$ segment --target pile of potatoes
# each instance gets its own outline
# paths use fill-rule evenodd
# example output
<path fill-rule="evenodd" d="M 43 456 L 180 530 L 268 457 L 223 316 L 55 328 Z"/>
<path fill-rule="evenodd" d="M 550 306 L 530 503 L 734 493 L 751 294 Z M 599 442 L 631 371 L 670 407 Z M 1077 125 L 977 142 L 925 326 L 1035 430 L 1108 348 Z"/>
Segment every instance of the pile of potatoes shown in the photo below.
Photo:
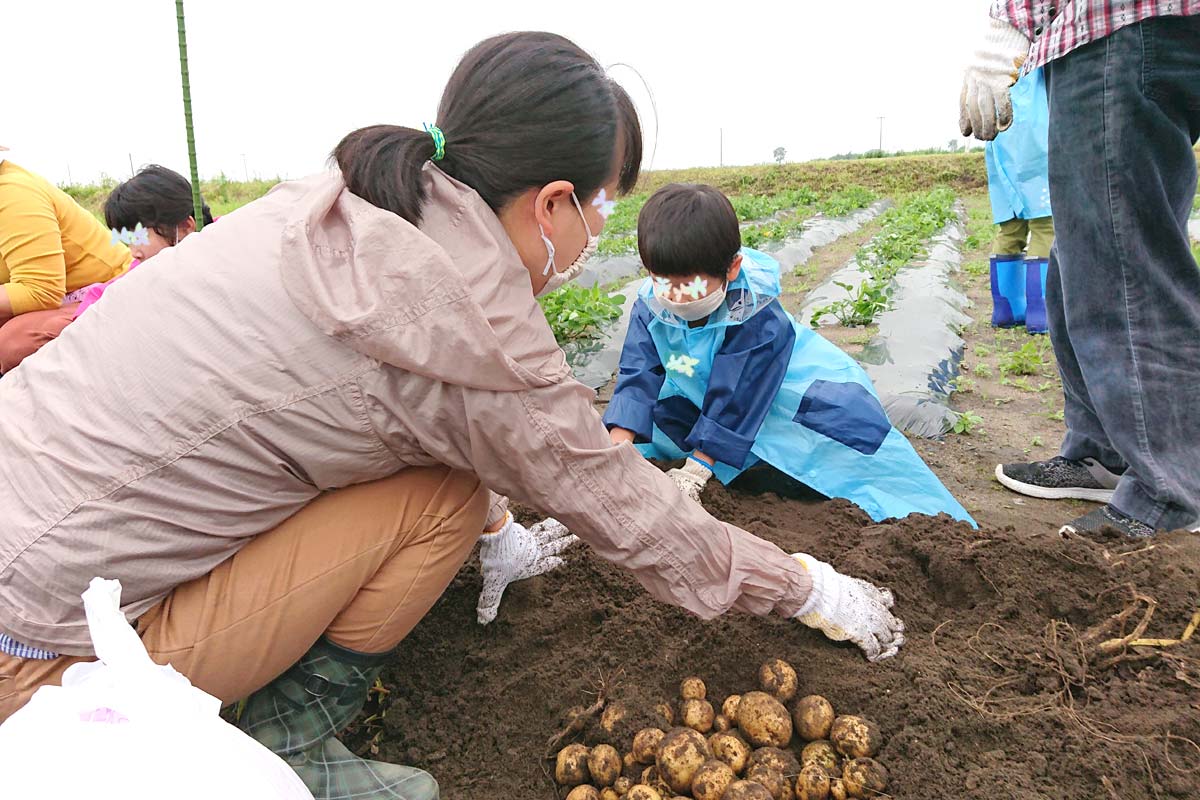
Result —
<path fill-rule="evenodd" d="M 696 800 L 840 800 L 877 797 L 885 792 L 889 778 L 886 768 L 874 758 L 883 743 L 877 725 L 854 714 L 838 716 L 827 699 L 813 694 L 794 701 L 798 686 L 796 671 L 784 660 L 772 659 L 759 668 L 759 690 L 725 698 L 718 710 L 708 698 L 705 683 L 696 676 L 682 680 L 678 706 L 662 703 L 654 709 L 665 725 L 637 730 L 624 755 L 610 743 L 589 747 L 570 743 L 557 754 L 554 777 L 560 786 L 571 787 L 565 800 L 663 800 L 674 797 L 690 797 Z M 627 712 L 619 703 L 608 704 L 599 725 L 605 733 L 615 734 Z"/>

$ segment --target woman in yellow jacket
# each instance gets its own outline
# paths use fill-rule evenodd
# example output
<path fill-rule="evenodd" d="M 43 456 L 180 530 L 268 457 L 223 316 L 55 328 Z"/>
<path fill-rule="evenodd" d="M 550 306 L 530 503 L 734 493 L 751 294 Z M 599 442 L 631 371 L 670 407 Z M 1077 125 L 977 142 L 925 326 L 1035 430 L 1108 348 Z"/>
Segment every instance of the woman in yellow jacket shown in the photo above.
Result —
<path fill-rule="evenodd" d="M 107 228 L 65 193 L 44 179 L 7 160 L 0 160 L 0 337 L 0 374 L 9 371 L 47 342 L 53 340 L 73 318 L 75 305 L 70 294 L 90 285 L 105 282 L 125 272 L 131 264 L 131 251 L 123 244 L 114 242 Z"/>

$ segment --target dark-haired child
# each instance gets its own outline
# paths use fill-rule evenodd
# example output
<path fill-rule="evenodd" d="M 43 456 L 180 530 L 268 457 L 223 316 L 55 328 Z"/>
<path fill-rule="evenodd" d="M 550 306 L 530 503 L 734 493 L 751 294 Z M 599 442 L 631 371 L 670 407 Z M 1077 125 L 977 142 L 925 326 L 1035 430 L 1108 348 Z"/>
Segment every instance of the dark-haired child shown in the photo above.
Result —
<path fill-rule="evenodd" d="M 865 372 L 850 357 L 809 328 L 802 327 L 781 307 L 779 264 L 761 252 L 742 247 L 736 214 L 726 196 L 710 186 L 673 184 L 658 191 L 645 203 L 638 220 L 638 251 L 650 276 L 639 292 L 624 345 L 616 389 L 603 419 L 615 443 L 632 441 L 646 457 L 667 460 L 686 458 L 686 465 L 669 473 L 681 490 L 695 499 L 712 475 L 727 484 L 761 461 L 826 496 L 848 498 L 876 519 L 943 512 L 963 521 L 972 519 L 890 423 Z"/>
<path fill-rule="evenodd" d="M 116 239 L 123 232 L 135 232 L 128 242 L 133 259 L 130 271 L 165 248 L 174 246 L 197 229 L 191 183 L 181 175 L 161 165 L 147 165 L 131 178 L 115 187 L 106 200 L 104 207 L 105 220 Z M 115 279 L 88 287 L 78 296 L 79 305 L 75 314 L 76 319 L 101 297 Z M 208 224 L 214 221 L 208 206 L 202 203 L 203 223 Z"/>

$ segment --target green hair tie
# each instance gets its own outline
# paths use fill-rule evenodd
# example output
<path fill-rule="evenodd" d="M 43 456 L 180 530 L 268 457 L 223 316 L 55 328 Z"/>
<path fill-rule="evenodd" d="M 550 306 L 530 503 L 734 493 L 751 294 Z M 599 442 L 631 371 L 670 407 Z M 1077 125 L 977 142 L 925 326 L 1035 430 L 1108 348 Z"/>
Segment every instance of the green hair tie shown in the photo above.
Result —
<path fill-rule="evenodd" d="M 429 133 L 433 140 L 435 145 L 435 152 L 432 157 L 432 161 L 437 162 L 443 159 L 445 155 L 445 146 L 446 142 L 444 134 L 438 126 L 425 123 L 424 126 L 425 131 Z"/>

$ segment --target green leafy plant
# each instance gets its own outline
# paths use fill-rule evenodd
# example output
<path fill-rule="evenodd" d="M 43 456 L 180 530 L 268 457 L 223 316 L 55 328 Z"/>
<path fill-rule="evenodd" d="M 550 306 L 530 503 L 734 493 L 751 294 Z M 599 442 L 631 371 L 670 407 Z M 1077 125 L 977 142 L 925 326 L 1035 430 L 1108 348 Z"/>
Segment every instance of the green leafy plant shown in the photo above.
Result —
<path fill-rule="evenodd" d="M 953 392 L 962 393 L 973 393 L 977 387 L 977 382 L 969 377 L 960 375 L 952 381 L 951 387 Z"/>
<path fill-rule="evenodd" d="M 992 375 L 992 371 L 990 366 L 983 363 L 978 363 L 972 369 L 973 373 L 980 378 L 990 378 Z"/>
<path fill-rule="evenodd" d="M 827 216 L 834 217 L 844 216 L 869 205 L 877 199 L 876 193 L 866 187 L 854 185 L 833 193 L 819 204 L 819 210 Z"/>
<path fill-rule="evenodd" d="M 957 415 L 953 424 L 952 429 L 953 433 L 963 435 L 970 435 L 973 431 L 977 430 L 979 425 L 983 422 L 983 418 L 972 411 L 968 410 Z"/>
<path fill-rule="evenodd" d="M 820 318 L 831 313 L 844 327 L 854 327 L 870 325 L 877 314 L 887 309 L 890 301 L 887 293 L 881 285 L 866 279 L 856 286 L 836 281 L 834 283 L 846 291 L 850 296 L 818 308 L 813 312 L 810 323 L 814 327 L 818 327 Z"/>
<path fill-rule="evenodd" d="M 619 317 L 626 298 L 620 295 L 609 296 L 601 287 L 582 287 L 576 284 L 568 284 L 562 288 L 538 299 L 544 314 L 559 344 L 594 337 L 599 334 L 605 324 Z"/>
<path fill-rule="evenodd" d="M 999 370 L 1006 375 L 1033 375 L 1038 374 L 1048 365 L 1046 357 L 1047 346 L 1045 340 L 1031 340 L 1014 350 L 1001 355 L 999 363 Z M 1032 387 L 1028 387 L 1027 391 L 1032 391 Z"/>

